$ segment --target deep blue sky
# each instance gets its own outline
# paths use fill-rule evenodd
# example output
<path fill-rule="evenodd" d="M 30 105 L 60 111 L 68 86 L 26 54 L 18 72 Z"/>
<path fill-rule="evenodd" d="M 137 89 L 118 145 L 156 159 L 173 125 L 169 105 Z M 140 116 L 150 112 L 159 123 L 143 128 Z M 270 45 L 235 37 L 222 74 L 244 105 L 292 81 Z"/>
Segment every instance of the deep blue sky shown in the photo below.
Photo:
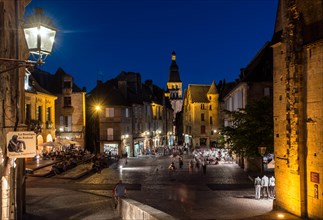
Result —
<path fill-rule="evenodd" d="M 47 58 L 46 63 L 40 68 L 53 74 L 60 67 L 73 76 L 78 86 L 86 86 L 88 91 L 94 88 L 98 79 L 105 81 L 115 77 L 122 71 L 140 72 L 143 81 L 150 79 L 161 88 L 166 88 L 172 51 L 176 51 L 180 75 L 184 89 L 189 84 L 209 84 L 213 81 L 217 82 L 222 79 L 232 81 L 239 75 L 240 69 L 248 65 L 248 64 L 265 43 L 271 39 L 273 33 L 278 0 L 33 0 L 27 7 L 27 15 L 31 12 L 34 7 L 41 7 L 45 10 L 45 14 L 51 18 L 59 30 L 52 55 Z"/>

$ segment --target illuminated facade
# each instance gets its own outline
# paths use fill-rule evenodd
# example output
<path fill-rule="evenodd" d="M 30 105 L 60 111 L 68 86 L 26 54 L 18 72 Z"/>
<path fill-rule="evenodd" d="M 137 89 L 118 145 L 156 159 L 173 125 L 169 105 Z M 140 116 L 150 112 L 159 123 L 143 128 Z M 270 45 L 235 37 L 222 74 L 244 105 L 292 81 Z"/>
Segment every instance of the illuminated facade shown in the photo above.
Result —
<path fill-rule="evenodd" d="M 140 73 L 129 72 L 121 72 L 116 78 L 103 82 L 99 81 L 97 85 L 91 92 L 87 94 L 87 116 L 88 120 L 87 145 L 96 144 L 92 142 L 97 141 L 99 152 L 110 152 L 119 155 L 127 152 L 128 156 L 135 156 L 156 153 L 159 147 L 166 146 L 169 139 L 168 134 L 172 132 L 173 114 L 173 110 L 162 89 L 153 84 L 152 80 L 147 80 L 142 84 Z M 102 110 L 98 112 L 91 111 L 94 106 L 99 104 Z M 94 133 L 99 133 L 98 137 Z M 97 123 L 98 127 L 95 127 Z"/>
<path fill-rule="evenodd" d="M 50 142 L 54 141 L 56 137 L 55 132 L 55 101 L 57 97 L 41 87 L 36 81 L 32 75 L 26 74 L 25 87 L 25 122 L 29 130 L 35 131 L 37 135 L 37 144 L 41 144 L 45 142 Z M 42 147 L 40 145 L 37 149 L 37 154 L 41 155 L 43 150 L 50 152 L 52 147 L 46 146 Z"/>
<path fill-rule="evenodd" d="M 180 80 L 179 69 L 178 71 L 178 66 L 176 63 L 176 54 L 173 50 L 172 55 L 172 62 L 170 67 L 168 80 L 167 85 L 168 93 L 166 94 L 169 98 L 173 109 L 174 111 L 174 119 L 175 117 L 177 112 L 181 111 L 182 109 L 183 101 L 182 90 L 182 81 Z"/>
<path fill-rule="evenodd" d="M 64 71 L 62 68 L 58 68 L 54 75 L 36 68 L 33 75 L 41 86 L 56 96 L 57 96 L 57 100 L 55 102 L 55 113 L 56 117 L 54 122 L 56 127 L 56 133 L 57 141 L 65 142 L 84 147 L 85 141 L 85 127 L 86 123 L 85 116 L 85 95 L 86 93 L 85 88 L 81 89 L 76 85 L 72 76 Z"/>
<path fill-rule="evenodd" d="M 169 139 L 168 137 L 169 142 L 168 145 L 172 146 L 176 145 L 178 141 L 182 138 L 182 134 L 180 126 L 182 126 L 182 124 L 178 123 L 178 118 L 176 121 L 177 114 L 181 112 L 182 111 L 183 101 L 183 93 L 182 82 L 180 79 L 179 70 L 178 66 L 176 62 L 176 54 L 173 50 L 171 58 L 172 61 L 170 66 L 169 71 L 167 86 L 167 92 L 165 92 L 165 96 L 169 98 L 172 107 L 174 111 L 173 112 L 173 120 L 174 118 L 172 131 L 168 133 Z"/>
<path fill-rule="evenodd" d="M 323 150 L 323 64 L 322 60 L 323 54 L 323 0 L 312 1 L 294 0 L 280 0 L 277 13 L 275 31 L 273 36 L 274 90 L 274 115 L 275 155 L 276 196 L 275 205 L 301 217 L 307 217 L 315 219 L 323 219 Z"/>
<path fill-rule="evenodd" d="M 25 69 L 21 68 L 18 69 L 13 67 L 17 66 L 17 63 L 0 61 L 0 95 L 1 99 L 0 108 L 0 159 L 0 166 L 1 188 L 2 193 L 0 203 L 1 207 L 0 214 L 2 220 L 14 219 L 17 216 L 21 218 L 24 211 L 23 204 L 23 196 L 24 192 L 22 191 L 25 181 L 21 178 L 16 178 L 24 172 L 22 163 L 23 159 L 11 159 L 7 158 L 7 152 L 6 148 L 7 144 L 6 136 L 8 132 L 16 130 L 17 131 L 26 130 L 25 119 L 24 115 L 25 97 L 24 85 Z M 1 13 L 0 20 L 0 58 L 24 60 L 28 58 L 28 54 L 22 28 L 25 9 L 30 0 L 20 1 L 12 1 L 0 0 L 0 9 Z M 16 162 L 16 167 L 12 166 L 14 161 Z M 4 70 L 12 68 L 10 71 Z"/>
<path fill-rule="evenodd" d="M 219 95 L 214 81 L 211 85 L 195 85 L 189 84 L 187 90 L 185 90 L 183 112 L 183 120 L 184 142 L 187 145 L 193 148 L 198 147 L 202 147 L 211 146 L 216 147 L 217 142 L 219 133 L 218 132 L 220 124 L 219 123 Z"/>

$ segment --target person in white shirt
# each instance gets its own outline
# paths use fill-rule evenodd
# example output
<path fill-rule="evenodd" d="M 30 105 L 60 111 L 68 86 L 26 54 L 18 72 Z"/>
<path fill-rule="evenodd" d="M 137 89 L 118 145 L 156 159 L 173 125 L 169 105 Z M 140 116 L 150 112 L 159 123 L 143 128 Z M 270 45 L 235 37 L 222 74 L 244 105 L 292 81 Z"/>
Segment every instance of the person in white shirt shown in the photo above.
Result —
<path fill-rule="evenodd" d="M 273 176 L 272 175 L 269 179 L 269 188 L 270 198 L 274 199 L 275 197 L 275 177 Z"/>
<path fill-rule="evenodd" d="M 255 188 L 255 199 L 259 200 L 260 199 L 261 185 L 261 180 L 258 175 L 257 179 L 256 177 L 254 182 Z"/>
<path fill-rule="evenodd" d="M 262 193 L 262 197 L 264 197 L 264 193 L 266 193 L 267 199 L 269 198 L 269 190 L 268 188 L 269 184 L 269 180 L 267 176 L 265 175 L 264 175 L 261 180 Z"/>

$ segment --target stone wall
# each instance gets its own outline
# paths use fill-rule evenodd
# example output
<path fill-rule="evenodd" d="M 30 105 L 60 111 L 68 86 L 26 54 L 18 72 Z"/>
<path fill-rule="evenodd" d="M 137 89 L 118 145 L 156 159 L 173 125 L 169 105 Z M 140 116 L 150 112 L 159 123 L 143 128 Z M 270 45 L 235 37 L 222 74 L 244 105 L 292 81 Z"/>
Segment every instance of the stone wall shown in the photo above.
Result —
<path fill-rule="evenodd" d="M 165 220 L 163 219 L 171 220 L 175 220 L 176 218 L 166 213 L 149 206 L 133 200 L 131 199 L 124 199 L 120 200 L 119 208 L 119 212 L 122 219 L 126 219 L 147 220 Z"/>
<path fill-rule="evenodd" d="M 280 0 L 274 36 L 280 39 L 273 42 L 274 78 L 274 131 L 275 157 L 276 195 L 275 205 L 301 217 L 307 217 L 315 219 L 323 219 L 323 185 L 322 181 L 323 173 L 323 105 L 323 32 L 321 27 L 323 23 L 323 1 Z"/>

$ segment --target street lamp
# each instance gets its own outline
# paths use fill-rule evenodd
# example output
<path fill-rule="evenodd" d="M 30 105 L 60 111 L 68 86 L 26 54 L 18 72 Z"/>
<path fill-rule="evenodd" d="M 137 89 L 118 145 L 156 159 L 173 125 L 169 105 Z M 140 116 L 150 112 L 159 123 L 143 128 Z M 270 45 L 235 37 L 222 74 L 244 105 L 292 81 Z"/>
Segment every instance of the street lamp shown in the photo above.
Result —
<path fill-rule="evenodd" d="M 43 14 L 43 8 L 34 8 L 34 14 L 27 17 L 24 26 L 24 32 L 27 44 L 28 49 L 30 53 L 39 65 L 43 64 L 48 55 L 52 52 L 54 42 L 56 34 L 56 30 L 53 26 L 52 21 L 48 17 Z"/>
<path fill-rule="evenodd" d="M 99 148 L 100 146 L 100 119 L 101 105 L 95 105 L 94 107 L 96 114 L 96 122 L 94 123 L 96 126 L 96 128 L 94 132 L 98 133 L 95 136 L 95 141 L 96 139 L 94 149 L 95 154 L 96 154 L 101 151 L 98 150 L 98 142 L 99 144 Z"/>
<path fill-rule="evenodd" d="M 263 145 L 265 144 L 262 144 L 258 146 L 258 151 L 261 156 L 261 173 L 265 172 L 264 171 L 263 158 L 266 152 L 266 146 Z"/>
<path fill-rule="evenodd" d="M 15 64 L 10 66 L 5 69 L 1 69 L 0 74 L 22 67 L 31 67 L 37 64 L 39 65 L 44 64 L 44 60 L 51 54 L 56 34 L 56 30 L 53 26 L 51 19 L 44 15 L 42 8 L 34 8 L 34 14 L 32 14 L 27 17 L 23 26 L 23 29 L 27 46 L 29 53 L 33 58 L 33 60 L 24 60 L 8 58 L 0 58 L 0 61 L 4 61 L 9 62 Z"/>

